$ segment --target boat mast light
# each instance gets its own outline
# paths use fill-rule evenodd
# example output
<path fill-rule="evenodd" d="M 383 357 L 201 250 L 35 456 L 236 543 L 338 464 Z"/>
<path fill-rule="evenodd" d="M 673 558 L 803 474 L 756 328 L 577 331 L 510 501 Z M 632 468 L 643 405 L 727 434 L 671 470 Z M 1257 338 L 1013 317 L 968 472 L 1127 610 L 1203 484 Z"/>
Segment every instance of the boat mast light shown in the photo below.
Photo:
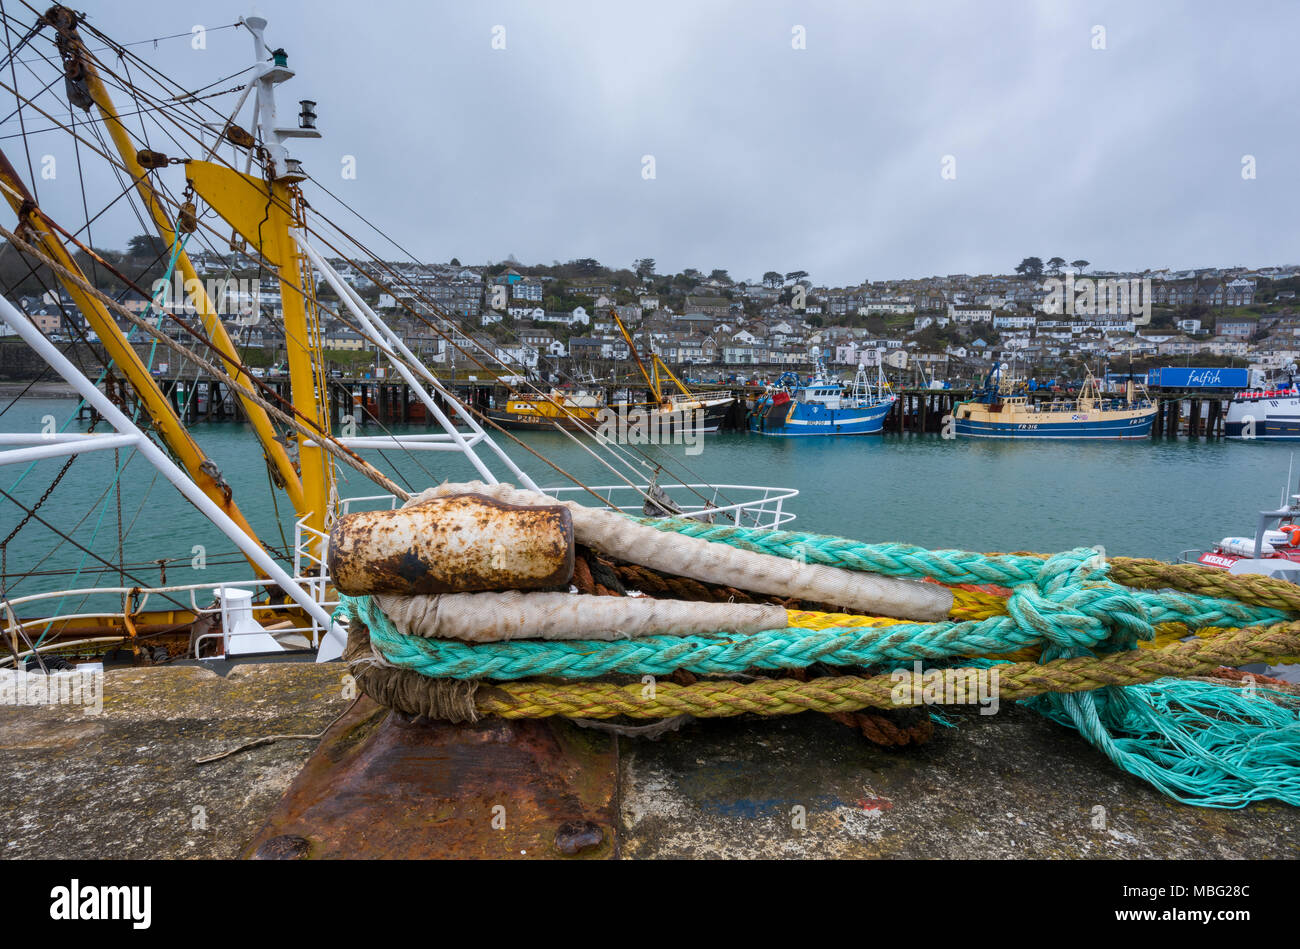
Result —
<path fill-rule="evenodd" d="M 255 107 L 255 122 L 269 160 L 268 177 L 276 181 L 297 182 L 306 177 L 300 162 L 290 158 L 286 144 L 287 140 L 294 138 L 319 138 L 320 134 L 315 127 L 315 101 L 301 99 L 297 125 L 282 127 L 277 120 L 275 86 L 294 77 L 294 72 L 288 68 L 286 51 L 282 47 L 273 49 L 269 63 L 264 57 L 267 46 L 263 37 L 267 22 L 263 17 L 251 16 L 243 20 L 253 37 L 256 72 L 252 84 L 256 94 Z"/>

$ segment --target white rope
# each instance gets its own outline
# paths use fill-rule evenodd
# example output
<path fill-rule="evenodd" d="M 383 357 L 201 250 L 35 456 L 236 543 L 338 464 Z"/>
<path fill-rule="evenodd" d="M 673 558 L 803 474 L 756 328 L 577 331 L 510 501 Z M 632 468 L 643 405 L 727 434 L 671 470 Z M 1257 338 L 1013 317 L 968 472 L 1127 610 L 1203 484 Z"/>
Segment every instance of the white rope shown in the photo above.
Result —
<path fill-rule="evenodd" d="M 787 611 L 782 606 L 767 604 L 692 602 L 639 597 L 609 597 L 567 593 L 510 591 L 498 593 L 472 593 L 406 596 L 391 594 L 377 594 L 374 601 L 402 634 L 476 642 L 493 642 L 517 639 L 573 639 L 610 640 L 659 635 L 681 636 L 710 634 L 722 630 L 743 635 L 787 627 Z"/>
<path fill-rule="evenodd" d="M 769 595 L 796 598 L 882 616 L 921 621 L 940 621 L 947 618 L 954 602 L 951 590 L 940 585 L 853 571 L 747 551 L 638 524 L 619 513 L 584 506 L 506 484 L 488 485 L 476 481 L 465 483 L 446 483 L 413 496 L 403 505 L 408 507 L 440 497 L 468 493 L 484 494 L 502 502 L 519 505 L 567 505 L 572 513 L 575 541 L 618 559 L 672 574 Z"/>

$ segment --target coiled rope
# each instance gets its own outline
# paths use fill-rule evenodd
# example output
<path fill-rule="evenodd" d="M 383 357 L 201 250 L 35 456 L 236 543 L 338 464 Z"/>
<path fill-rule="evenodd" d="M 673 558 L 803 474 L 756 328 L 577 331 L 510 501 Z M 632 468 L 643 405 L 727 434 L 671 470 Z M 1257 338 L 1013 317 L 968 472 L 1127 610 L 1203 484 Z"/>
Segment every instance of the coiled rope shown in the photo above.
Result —
<path fill-rule="evenodd" d="M 393 707 L 468 721 L 485 714 L 516 718 L 560 715 L 584 719 L 697 717 L 822 712 L 854 725 L 854 713 L 929 705 L 926 677 L 938 672 L 995 675 L 998 699 L 1026 703 L 1051 719 L 1075 728 L 1117 764 L 1181 801 L 1216 807 L 1239 807 L 1267 796 L 1300 805 L 1300 699 L 1293 695 L 1186 680 L 1221 668 L 1300 657 L 1300 589 L 1276 580 L 1142 560 L 1105 560 L 1098 550 L 1083 547 L 1052 556 L 1027 553 L 988 554 L 861 542 L 806 533 L 717 526 L 681 518 L 640 523 L 787 559 L 946 584 L 955 594 L 949 621 L 929 623 L 788 608 L 788 627 L 747 635 L 650 636 L 615 641 L 529 640 L 473 644 L 401 634 L 369 597 L 341 597 L 339 615 L 365 643 L 352 651 L 364 665 L 357 677 L 363 689 L 380 691 Z M 594 555 L 589 570 L 609 582 L 587 581 L 616 596 L 632 583 L 717 600 L 718 589 L 602 562 Z M 883 670 L 876 674 L 808 676 L 814 665 Z M 752 681 L 693 679 L 696 675 L 733 676 L 758 673 Z M 620 676 L 652 676 L 651 684 L 608 680 Z M 655 680 L 671 674 L 689 684 Z M 895 733 L 896 744 L 911 740 L 906 732 Z"/>

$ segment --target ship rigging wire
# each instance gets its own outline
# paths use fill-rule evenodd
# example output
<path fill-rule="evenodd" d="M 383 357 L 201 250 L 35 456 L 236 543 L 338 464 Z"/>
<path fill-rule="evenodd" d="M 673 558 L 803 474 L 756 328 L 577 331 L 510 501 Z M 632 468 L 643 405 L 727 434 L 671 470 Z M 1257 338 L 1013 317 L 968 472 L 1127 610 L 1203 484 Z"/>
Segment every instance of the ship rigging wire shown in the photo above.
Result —
<path fill-rule="evenodd" d="M 135 189 L 135 181 L 123 182 L 123 172 L 130 178 L 129 169 L 112 154 L 113 150 L 104 139 L 101 126 L 110 121 L 116 120 L 120 123 L 122 119 L 130 115 L 135 115 L 139 123 L 142 140 L 147 146 L 149 142 L 149 133 L 146 124 L 146 117 L 157 126 L 157 129 L 183 153 L 185 149 L 175 135 L 170 132 L 163 120 L 171 122 L 183 136 L 193 139 L 203 148 L 204 144 L 201 136 L 206 133 L 210 134 L 212 131 L 198 121 L 198 113 L 195 106 L 200 104 L 226 123 L 233 120 L 234 116 L 227 119 L 207 102 L 206 99 L 237 90 L 224 90 L 211 96 L 200 97 L 197 95 L 212 87 L 242 73 L 253 67 L 247 67 L 229 77 L 225 77 L 191 92 L 182 91 L 171 96 L 171 101 L 151 101 L 152 97 L 142 90 L 131 74 L 129 60 L 133 58 L 150 72 L 150 78 L 162 88 L 167 88 L 158 77 L 163 75 L 150 65 L 125 48 L 125 44 L 110 44 L 103 48 L 117 52 L 122 62 L 122 67 L 127 76 L 124 80 L 92 54 L 96 52 L 82 46 L 82 53 L 91 54 L 87 57 L 95 61 L 106 84 L 112 85 L 136 99 L 151 102 L 150 107 L 138 109 L 133 112 L 119 113 L 115 119 L 87 116 L 85 123 L 96 140 L 96 145 L 92 145 L 76 129 L 76 117 L 70 108 L 70 128 L 48 113 L 35 103 L 35 99 L 47 92 L 57 81 L 58 76 L 44 87 L 33 97 L 23 96 L 18 90 L 18 81 L 14 67 L 15 61 L 22 62 L 29 72 L 33 72 L 27 62 L 40 62 L 40 60 L 25 61 L 16 59 L 10 35 L 10 17 L 3 9 L 3 0 L 0 0 L 0 15 L 5 19 L 6 40 L 11 52 L 6 58 L 10 69 L 10 79 L 15 84 L 11 90 L 0 81 L 0 86 L 12 92 L 18 100 L 18 107 L 15 111 L 18 117 L 24 139 L 24 147 L 26 151 L 29 175 L 33 181 L 33 190 L 35 183 L 35 176 L 28 143 L 24 113 L 24 106 L 30 106 L 33 110 L 42 114 L 54 124 L 48 131 L 59 129 L 69 132 L 73 137 L 77 152 L 78 176 L 81 181 L 83 210 L 87 219 L 85 224 L 75 233 L 85 230 L 89 240 L 91 223 L 99 218 L 124 197 L 129 196 Z M 108 203 L 105 207 L 92 217 L 89 212 L 88 202 L 85 193 L 84 173 L 81 169 L 80 145 L 82 142 L 108 162 L 122 187 L 122 191 Z M 647 470 L 660 471 L 664 468 L 663 462 L 650 458 L 646 452 L 637 449 L 635 454 L 641 456 L 637 459 L 626 449 L 609 442 L 585 424 L 582 420 L 578 420 L 578 426 L 596 442 L 598 447 L 604 447 L 614 459 L 624 465 L 634 473 L 638 473 L 633 465 L 638 464 Z M 462 404 L 466 411 L 480 418 L 515 443 L 548 465 L 569 480 L 585 489 L 601 502 L 612 506 L 612 502 L 596 493 L 584 482 L 541 455 L 502 427 L 471 404 Z M 395 277 L 398 285 L 405 285 L 415 291 L 406 279 L 393 272 L 391 267 L 379 260 L 358 240 L 336 223 L 313 209 L 316 218 L 353 243 L 372 259 L 372 266 L 380 266 Z M 229 362 L 247 373 L 247 367 L 241 359 L 230 360 L 216 348 L 206 334 L 198 333 L 184 321 L 174 316 L 177 323 L 201 345 L 214 352 L 218 358 L 218 365 Z M 612 472 L 622 481 L 630 486 L 648 500 L 649 496 L 636 485 L 572 433 L 556 423 L 556 427 L 589 454 Z M 335 313 L 316 297 L 315 293 L 299 287 L 290 287 L 291 292 L 301 293 L 314 311 L 328 313 L 337 317 L 340 321 L 354 329 L 358 328 L 339 313 Z M 319 443 L 337 457 L 341 457 L 352 467 L 356 468 L 372 480 L 375 480 L 372 473 L 377 473 L 373 467 L 366 465 L 369 471 L 359 467 L 330 447 L 326 442 L 334 442 L 332 434 L 313 430 L 309 436 L 320 439 Z M 403 247 L 357 212 L 318 182 L 311 179 L 327 194 L 364 222 L 405 254 L 410 255 Z M 165 183 L 159 177 L 151 179 L 150 186 L 158 200 L 178 207 L 180 203 L 167 188 Z M 472 362 L 488 372 L 493 371 L 481 361 L 468 353 L 451 339 L 422 314 L 414 314 L 423 322 L 428 325 L 446 339 Z M 269 411 L 273 410 L 268 401 L 259 398 L 256 392 L 251 392 L 240 387 L 224 374 L 213 374 L 222 379 L 234 390 L 249 397 Z M 96 295 L 107 300 L 104 294 L 98 288 L 99 279 L 98 272 L 102 260 L 90 251 L 92 271 L 96 274 L 91 283 Z M 441 311 L 441 307 L 425 299 L 425 304 L 429 306 L 432 313 L 440 318 L 457 332 L 461 332 L 453 319 Z M 131 289 L 141 292 L 134 282 L 129 280 L 114 268 L 109 268 L 127 287 L 122 292 L 123 295 Z M 151 229 L 144 221 L 134 200 L 127 200 L 141 225 L 144 232 L 148 233 Z M 410 362 L 384 345 L 385 355 L 394 361 L 402 363 L 412 368 Z M 270 398 L 284 404 L 285 400 L 259 383 L 249 374 L 255 388 L 263 389 Z M 141 327 L 133 324 L 134 328 L 142 328 L 154 336 L 154 347 L 161 341 L 167 346 L 167 339 L 160 339 L 161 333 L 153 332 L 153 328 L 147 326 Z M 511 370 L 517 368 L 484 349 L 488 358 L 500 364 L 503 368 Z M 432 477 L 413 453 L 401 446 L 399 441 L 398 447 L 419 466 L 421 470 Z M 363 411 L 378 422 L 386 434 L 392 434 L 368 408 L 363 406 Z M 315 229 L 307 228 L 336 252 L 337 248 Z M 215 235 L 217 231 L 206 221 L 201 221 L 203 230 Z M 529 387 L 543 398 L 552 401 L 549 395 L 538 390 L 530 382 Z M 367 271 L 345 254 L 340 255 L 364 273 Z M 38 29 L 34 29 L 23 39 L 18 48 L 22 48 Z M 101 32 L 86 24 L 89 33 L 106 39 Z M 358 461 L 361 461 L 353 452 L 336 443 L 336 447 L 341 449 Z M 188 351 L 183 351 L 188 355 L 193 357 L 197 372 L 200 367 L 197 355 Z M 404 478 L 386 455 L 381 452 L 382 456 L 399 476 Z M 200 243 L 211 245 L 207 234 L 199 234 Z M 291 415 L 301 416 L 290 403 L 285 403 Z M 705 497 L 688 484 L 686 487 L 702 499 L 709 503 Z M 74 243 L 81 244 L 71 234 L 54 225 L 60 231 L 73 240 Z M 48 55 L 42 53 L 42 57 L 45 62 L 57 68 Z M 222 157 L 211 155 L 227 167 L 233 167 Z M 296 427 L 291 418 L 281 420 L 292 428 Z M 322 380 L 327 389 L 330 383 L 326 374 Z M 381 280 L 375 279 L 378 285 L 392 289 Z M 195 136 L 192 126 L 198 126 L 199 136 Z M 54 262 L 45 257 L 46 266 L 52 266 Z M 507 388 L 519 394 L 512 384 L 507 384 Z M 258 254 L 259 274 L 263 258 Z M 676 462 L 690 471 L 690 467 L 683 462 Z M 227 265 L 227 273 L 231 273 L 234 265 Z M 465 332 L 465 336 L 477 345 L 476 341 Z M 4 232 L 13 241 L 15 235 Z M 416 296 L 422 299 L 423 295 L 416 290 Z M 34 9 L 24 1 L 23 5 L 30 9 Z M 42 211 L 42 218 L 50 220 Z M 30 134 L 37 134 L 42 130 L 37 130 Z M 564 407 L 560 406 L 561 410 L 568 414 Z M 34 248 L 27 247 L 29 253 Z M 112 308 L 120 310 L 120 305 Z M 669 457 L 670 463 L 676 460 Z M 401 495 L 397 490 L 392 493 Z M 44 257 L 38 253 L 37 258 Z M 220 137 L 216 140 L 220 145 Z M 84 250 L 90 250 L 82 245 Z M 107 301 L 113 304 L 117 301 Z M 374 278 L 367 272 L 368 277 Z M 314 422 L 310 427 L 315 428 Z M 68 321 L 73 324 L 77 321 Z M 120 556 L 119 562 L 124 558 Z M 272 490 L 273 500 L 275 495 Z M 301 435 L 302 430 L 298 428 Z"/>

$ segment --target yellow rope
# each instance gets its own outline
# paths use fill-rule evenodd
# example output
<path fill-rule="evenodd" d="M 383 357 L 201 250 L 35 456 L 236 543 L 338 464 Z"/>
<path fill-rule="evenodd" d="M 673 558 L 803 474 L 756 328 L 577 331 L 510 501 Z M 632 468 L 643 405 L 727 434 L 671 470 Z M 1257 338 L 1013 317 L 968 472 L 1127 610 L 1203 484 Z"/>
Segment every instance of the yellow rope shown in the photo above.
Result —
<path fill-rule="evenodd" d="M 996 594 L 959 587 L 953 587 L 954 604 L 949 616 L 956 621 L 978 621 L 1007 613 L 1007 598 Z"/>
<path fill-rule="evenodd" d="M 795 628 L 820 629 L 835 627 L 881 627 L 911 622 L 892 618 L 801 610 L 788 610 L 788 625 Z M 978 621 L 1006 613 L 1006 598 L 996 594 L 959 587 L 950 587 L 955 601 L 948 617 L 954 621 Z"/>
<path fill-rule="evenodd" d="M 870 677 L 852 676 L 826 677 L 806 681 L 762 678 L 753 681 L 701 680 L 687 687 L 669 683 L 621 685 L 600 680 L 563 683 L 531 681 L 481 684 L 474 699 L 478 713 L 517 719 L 558 715 L 588 718 L 607 718 L 623 715 L 636 718 L 662 718 L 686 713 L 698 717 L 725 717 L 748 713 L 775 715 L 807 711 L 844 712 L 870 707 L 895 707 L 899 704 L 897 675 L 886 674 Z M 1181 677 L 1203 674 L 1221 666 L 1239 666 L 1248 662 L 1269 661 L 1300 651 L 1300 623 L 1222 631 L 1212 638 L 1196 638 L 1155 649 L 1136 649 L 1128 652 L 1057 660 L 1042 664 L 1023 662 L 999 666 L 999 697 L 1008 702 L 1048 692 L 1080 692 L 1108 686 L 1132 685 L 1171 675 Z M 920 679 L 905 672 L 917 684 L 903 704 L 920 704 Z"/>
<path fill-rule="evenodd" d="M 884 617 L 797 610 L 787 610 L 787 622 L 790 627 L 809 629 L 823 629 L 835 627 L 883 627 L 902 624 L 910 621 Z"/>

